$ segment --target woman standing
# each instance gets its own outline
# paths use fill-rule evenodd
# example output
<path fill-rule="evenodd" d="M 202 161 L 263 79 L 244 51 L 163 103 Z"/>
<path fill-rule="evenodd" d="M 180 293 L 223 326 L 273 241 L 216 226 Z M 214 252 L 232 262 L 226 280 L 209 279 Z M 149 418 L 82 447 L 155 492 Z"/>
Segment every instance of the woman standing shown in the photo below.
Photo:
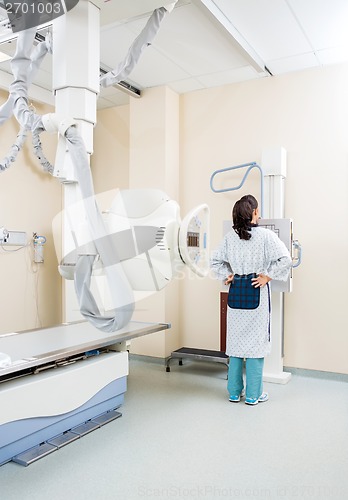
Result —
<path fill-rule="evenodd" d="M 257 200 L 251 195 L 245 195 L 234 205 L 232 214 L 233 222 L 233 230 L 227 233 L 217 250 L 212 255 L 211 266 L 217 278 L 223 280 L 227 286 L 238 279 L 247 279 L 249 275 L 255 273 L 255 277 L 251 279 L 252 286 L 260 291 L 259 305 L 254 309 L 236 308 L 227 307 L 227 330 L 226 353 L 229 357 L 228 388 L 230 402 L 239 402 L 244 395 L 243 372 L 243 362 L 246 358 L 246 404 L 255 405 L 268 400 L 268 394 L 263 391 L 263 373 L 264 357 L 269 354 L 271 349 L 270 328 L 271 303 L 269 282 L 273 279 L 287 281 L 292 262 L 289 253 L 285 245 L 273 231 L 258 226 L 259 212 Z"/>

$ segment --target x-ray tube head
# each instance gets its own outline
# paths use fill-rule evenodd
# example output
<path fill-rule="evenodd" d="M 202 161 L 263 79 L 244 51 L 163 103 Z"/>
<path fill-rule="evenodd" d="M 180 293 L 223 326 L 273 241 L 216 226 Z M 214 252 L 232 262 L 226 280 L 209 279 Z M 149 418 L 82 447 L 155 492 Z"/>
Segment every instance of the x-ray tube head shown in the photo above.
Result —
<path fill-rule="evenodd" d="M 160 189 L 136 189 L 132 190 L 113 190 L 113 200 L 105 210 L 105 201 L 112 198 L 105 193 L 96 196 L 96 202 L 100 204 L 99 198 L 104 197 L 103 218 L 107 232 L 106 237 L 115 250 L 114 261 L 107 264 L 121 268 L 132 290 L 136 301 L 163 289 L 171 280 L 178 276 L 185 264 L 194 272 L 200 276 L 207 276 L 209 269 L 209 210 L 207 205 L 201 205 L 192 210 L 181 222 L 179 205 Z M 72 246 L 63 258 L 59 267 L 61 275 L 66 278 L 74 279 L 74 263 L 80 255 L 95 254 L 96 258 L 93 267 L 92 286 L 100 308 L 107 311 L 115 307 L 112 295 L 108 289 L 108 284 L 102 262 L 98 258 L 93 240 L 84 221 L 82 202 L 77 206 L 68 208 L 63 215 L 70 228 Z"/>

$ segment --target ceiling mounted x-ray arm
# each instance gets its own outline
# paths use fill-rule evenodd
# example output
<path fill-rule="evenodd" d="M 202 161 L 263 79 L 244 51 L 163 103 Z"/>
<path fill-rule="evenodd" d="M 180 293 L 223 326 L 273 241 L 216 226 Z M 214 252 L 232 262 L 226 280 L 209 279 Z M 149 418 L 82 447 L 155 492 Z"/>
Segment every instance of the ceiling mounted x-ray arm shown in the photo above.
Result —
<path fill-rule="evenodd" d="M 222 28 L 224 32 L 228 34 L 233 44 L 239 51 L 249 62 L 252 67 L 259 73 L 267 72 L 267 73 L 271 74 L 261 57 L 257 53 L 250 45 L 213 0 L 193 0 L 193 3 L 203 11 L 209 18 L 220 29 Z"/>

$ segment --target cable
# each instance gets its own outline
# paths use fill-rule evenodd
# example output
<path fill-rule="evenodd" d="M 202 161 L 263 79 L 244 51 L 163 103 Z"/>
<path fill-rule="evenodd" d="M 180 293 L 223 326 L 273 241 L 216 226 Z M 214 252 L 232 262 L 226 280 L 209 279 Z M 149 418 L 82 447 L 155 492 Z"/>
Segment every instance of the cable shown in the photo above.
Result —
<path fill-rule="evenodd" d="M 16 139 L 9 152 L 5 157 L 0 163 L 0 172 L 3 172 L 9 168 L 11 164 L 15 161 L 19 152 L 22 148 L 27 136 L 27 130 L 26 130 L 22 127 L 21 127 Z"/>
<path fill-rule="evenodd" d="M 40 66 L 43 59 L 48 52 L 52 53 L 52 45 L 51 34 L 49 33 L 44 41 L 40 42 L 34 49 L 31 55 L 26 58 L 26 61 L 21 60 L 20 51 L 16 51 L 15 55 L 12 59 L 11 65 L 15 79 L 10 88 L 10 94 L 6 102 L 0 108 L 0 125 L 6 122 L 12 116 L 15 105 L 19 97 L 23 97 L 26 99 L 27 88 L 32 81 Z M 21 122 L 21 127 L 16 140 L 7 155 L 0 163 L 0 172 L 6 171 L 15 160 L 25 141 L 30 127 L 26 121 L 17 120 Z M 33 112 L 32 106 L 27 106 L 28 110 L 35 116 Z M 50 172 L 49 167 L 49 161 L 46 169 Z M 23 89 L 23 81 L 25 84 L 26 89 Z M 30 38 L 30 34 L 25 36 Z M 17 45 L 21 44 L 20 40 Z M 18 61 L 16 60 L 19 54 Z"/>
<path fill-rule="evenodd" d="M 48 172 L 49 174 L 53 175 L 54 169 L 54 167 L 49 161 L 46 157 L 43 152 L 42 145 L 40 138 L 40 132 L 44 132 L 44 129 L 38 130 L 40 129 L 36 129 L 36 130 L 32 132 L 32 142 L 34 149 L 34 153 L 35 155 L 38 159 L 44 171 L 44 172 Z"/>
<path fill-rule="evenodd" d="M 13 253 L 23 249 L 29 246 L 30 246 L 30 242 L 29 242 L 25 245 L 23 245 L 18 248 L 17 248 L 13 250 L 9 250 L 5 248 L 3 243 L 2 242 L 0 246 L 3 251 L 7 253 Z"/>

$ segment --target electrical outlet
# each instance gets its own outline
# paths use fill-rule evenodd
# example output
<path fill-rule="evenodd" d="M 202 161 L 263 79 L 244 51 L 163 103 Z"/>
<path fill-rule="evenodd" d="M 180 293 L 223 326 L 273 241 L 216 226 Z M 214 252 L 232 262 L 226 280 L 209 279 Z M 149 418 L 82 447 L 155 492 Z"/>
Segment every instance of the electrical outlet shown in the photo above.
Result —
<path fill-rule="evenodd" d="M 25 246 L 27 243 L 27 234 L 26 232 L 12 231 L 8 231 L 8 236 L 1 244 L 4 246 Z"/>

